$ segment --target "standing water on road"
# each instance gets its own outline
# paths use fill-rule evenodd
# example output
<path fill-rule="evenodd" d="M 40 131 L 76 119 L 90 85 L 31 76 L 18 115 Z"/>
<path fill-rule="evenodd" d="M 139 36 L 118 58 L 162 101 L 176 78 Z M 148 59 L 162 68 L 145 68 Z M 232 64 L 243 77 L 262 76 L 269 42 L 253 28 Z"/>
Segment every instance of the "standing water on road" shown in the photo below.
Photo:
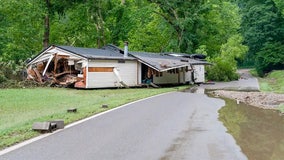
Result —
<path fill-rule="evenodd" d="M 219 110 L 219 120 L 223 122 L 228 131 L 235 139 L 237 143 L 241 148 L 243 153 L 247 156 L 249 160 L 283 160 L 284 156 L 284 116 L 280 116 L 278 112 L 270 110 L 265 110 L 261 109 L 241 103 L 242 104 L 237 104 L 236 101 L 226 99 L 226 106 Z"/>

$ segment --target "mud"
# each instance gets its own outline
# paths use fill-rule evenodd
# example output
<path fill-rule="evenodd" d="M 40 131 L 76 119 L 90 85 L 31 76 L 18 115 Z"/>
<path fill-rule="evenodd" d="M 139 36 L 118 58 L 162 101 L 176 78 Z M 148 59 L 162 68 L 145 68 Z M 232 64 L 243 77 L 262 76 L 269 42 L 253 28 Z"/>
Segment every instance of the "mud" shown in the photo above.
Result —
<path fill-rule="evenodd" d="M 219 82 L 207 84 L 204 84 L 198 87 L 199 88 L 207 89 L 212 91 L 208 93 L 212 93 L 215 97 L 220 97 L 232 99 L 236 101 L 238 103 L 243 103 L 254 106 L 259 108 L 268 109 L 277 109 L 279 105 L 284 104 L 284 94 L 268 93 L 260 92 L 259 90 L 259 86 L 257 78 L 254 77 L 250 74 L 248 69 L 243 69 L 238 71 L 239 75 L 240 75 L 240 79 L 236 81 L 226 82 Z"/>
<path fill-rule="evenodd" d="M 267 93 L 259 92 L 247 92 L 231 91 L 219 90 L 218 90 L 210 92 L 213 94 L 217 97 L 223 97 L 232 99 L 237 101 L 237 103 L 243 103 L 251 105 L 257 107 L 265 109 L 277 109 L 280 104 L 284 104 L 284 94 Z"/>

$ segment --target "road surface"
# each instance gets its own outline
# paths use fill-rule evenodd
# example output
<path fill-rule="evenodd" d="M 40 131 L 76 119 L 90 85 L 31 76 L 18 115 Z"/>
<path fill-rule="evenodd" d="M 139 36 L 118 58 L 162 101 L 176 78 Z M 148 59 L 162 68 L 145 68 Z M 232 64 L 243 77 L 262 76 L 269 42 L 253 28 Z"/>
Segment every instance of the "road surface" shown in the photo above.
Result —
<path fill-rule="evenodd" d="M 244 91 L 258 91 L 260 90 L 259 87 L 258 79 L 254 77 L 249 73 L 249 69 L 241 69 L 237 71 L 240 76 L 240 79 L 235 81 L 225 82 L 214 82 L 214 84 L 203 84 L 198 88 L 210 89 L 217 90 L 215 89 L 222 90 L 227 90 Z"/>
<path fill-rule="evenodd" d="M 185 92 L 174 92 L 172 93 L 164 94 L 126 105 L 110 112 L 93 117 L 88 120 L 71 127 L 68 127 L 56 133 L 14 150 L 4 151 L 0 154 L 0 160 L 104 160 L 180 160 L 184 159 L 189 160 L 240 160 L 247 159 L 245 155 L 241 152 L 239 146 L 235 144 L 235 140 L 227 133 L 225 128 L 218 119 L 218 110 L 224 105 L 224 101 L 220 99 L 210 98 L 203 94 L 196 94 Z"/>

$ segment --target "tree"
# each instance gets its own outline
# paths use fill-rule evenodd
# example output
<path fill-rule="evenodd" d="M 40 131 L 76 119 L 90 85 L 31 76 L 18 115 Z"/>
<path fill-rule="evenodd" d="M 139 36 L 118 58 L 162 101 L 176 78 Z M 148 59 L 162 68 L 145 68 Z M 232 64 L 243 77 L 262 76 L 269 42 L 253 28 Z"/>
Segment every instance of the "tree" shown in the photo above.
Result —
<path fill-rule="evenodd" d="M 176 48 L 174 51 L 186 52 L 191 53 L 198 47 L 198 41 L 196 33 L 200 23 L 200 17 L 201 13 L 205 12 L 205 1 L 203 0 L 184 1 L 182 0 L 149 0 L 149 2 L 155 3 L 160 10 L 161 11 L 156 11 L 155 13 L 159 15 L 164 18 L 164 19 L 175 31 L 175 33 L 177 41 Z"/>
<path fill-rule="evenodd" d="M 247 53 L 248 47 L 243 45 L 242 46 L 243 38 L 241 35 L 237 34 L 229 38 L 227 42 L 221 46 L 220 52 L 220 56 L 211 58 L 211 63 L 212 61 L 214 65 L 212 67 L 208 68 L 208 79 L 212 80 L 223 81 L 227 81 L 236 80 L 238 77 L 237 72 L 236 74 L 237 68 L 237 59 L 241 59 Z"/>
<path fill-rule="evenodd" d="M 242 24 L 242 30 L 241 28 L 242 33 L 245 38 L 245 44 L 249 46 L 249 51 L 245 59 L 245 63 L 255 64 L 260 75 L 264 75 L 264 73 L 273 69 L 275 65 L 271 65 L 272 63 L 266 63 L 266 61 L 261 62 L 261 60 L 266 60 L 262 57 L 269 57 L 268 55 L 272 54 L 271 52 L 275 52 L 277 50 L 271 50 L 271 46 L 279 47 L 279 45 L 283 45 L 284 29 L 284 19 L 279 9 L 276 5 L 273 0 L 253 0 L 245 1 L 239 0 L 239 4 L 241 7 L 243 17 Z M 272 66 L 263 67 L 259 65 L 265 65 L 267 64 Z M 282 54 L 281 52 L 273 53 L 278 55 Z M 265 68 L 271 68 L 268 70 L 262 70 Z M 280 57 L 282 56 L 277 56 L 281 61 Z"/>
<path fill-rule="evenodd" d="M 43 13 L 41 9 L 42 8 L 42 4 L 40 0 L 24 0 L 20 1 L 12 0 L 9 1 L 5 0 L 0 0 L 1 5 L 0 10 L 1 15 L 5 16 L 3 24 L 5 24 L 1 30 L 0 39 L 3 39 L 4 41 L 1 46 L 2 48 L 0 49 L 2 53 L 1 55 L 4 61 L 12 60 L 18 62 L 21 60 L 24 60 L 29 57 L 34 53 L 39 51 L 42 47 L 42 36 L 43 38 L 42 21 Z"/>
<path fill-rule="evenodd" d="M 275 69 L 284 69 L 284 46 L 281 42 L 273 43 L 267 42 L 269 43 L 265 43 L 265 44 L 257 54 L 256 59 L 256 69 L 258 73 L 260 76 L 264 76 L 264 74 L 269 72 Z"/>
<path fill-rule="evenodd" d="M 220 55 L 220 50 L 222 45 L 226 43 L 229 38 L 237 34 L 238 34 L 240 28 L 241 22 L 241 17 L 239 13 L 239 9 L 237 5 L 226 1 L 213 0 L 208 2 L 207 3 L 208 12 L 203 13 L 201 16 L 201 23 L 199 28 L 197 32 L 199 43 L 200 46 L 206 46 L 207 55 L 211 57 L 215 57 Z"/>
<path fill-rule="evenodd" d="M 49 18 L 50 6 L 50 0 L 45 0 L 47 10 L 45 14 L 44 21 L 44 32 L 43 43 L 43 47 L 46 48 L 48 47 L 49 43 L 49 38 L 50 34 L 49 36 L 50 29 L 49 20 L 50 22 Z"/>
<path fill-rule="evenodd" d="M 169 46 L 169 42 L 171 38 L 172 32 L 173 32 L 163 20 L 161 17 L 155 14 L 153 16 L 153 13 L 149 13 L 149 15 L 148 20 L 143 19 L 145 20 L 143 21 L 149 21 L 145 23 L 138 23 L 138 25 L 133 29 L 129 32 L 129 39 L 130 45 L 132 50 L 140 51 L 153 52 L 157 52 L 157 53 L 165 51 L 168 46 Z"/>
<path fill-rule="evenodd" d="M 281 12 L 283 17 L 284 17 L 284 1 L 282 0 L 273 0 L 275 3 L 277 7 Z"/>

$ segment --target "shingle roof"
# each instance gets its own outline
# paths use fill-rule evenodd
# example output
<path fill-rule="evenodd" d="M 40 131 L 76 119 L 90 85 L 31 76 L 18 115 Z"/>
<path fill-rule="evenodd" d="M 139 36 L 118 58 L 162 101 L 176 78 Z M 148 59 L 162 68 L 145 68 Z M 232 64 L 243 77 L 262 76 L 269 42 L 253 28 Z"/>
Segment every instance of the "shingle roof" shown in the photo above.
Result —
<path fill-rule="evenodd" d="M 174 57 L 166 55 L 154 53 L 144 52 L 129 52 L 129 54 L 141 61 L 143 63 L 161 72 L 162 71 L 164 71 L 176 68 L 185 67 L 183 66 L 188 66 L 188 62 L 182 61 L 181 59 Z"/>
<path fill-rule="evenodd" d="M 124 55 L 120 53 L 112 50 L 101 49 L 89 48 L 76 47 L 68 46 L 56 46 L 59 48 L 68 51 L 86 58 L 93 59 L 133 59 L 132 57 L 128 57 L 124 58 L 123 56 Z"/>

